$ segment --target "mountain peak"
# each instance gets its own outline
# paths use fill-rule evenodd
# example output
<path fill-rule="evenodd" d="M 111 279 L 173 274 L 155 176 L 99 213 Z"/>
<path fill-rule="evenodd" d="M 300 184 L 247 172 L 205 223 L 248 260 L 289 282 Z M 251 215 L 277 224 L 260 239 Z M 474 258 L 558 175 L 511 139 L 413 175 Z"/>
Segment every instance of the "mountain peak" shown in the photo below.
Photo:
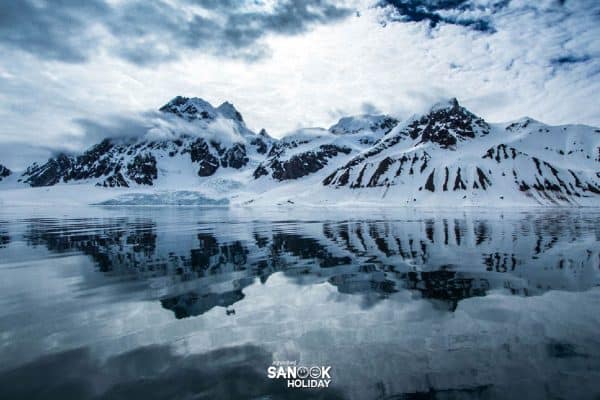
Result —
<path fill-rule="evenodd" d="M 159 111 L 167 113 L 171 113 L 190 120 L 195 119 L 215 119 L 217 113 L 214 107 L 209 102 L 197 97 L 190 98 L 181 96 L 177 96 L 160 108 Z"/>
<path fill-rule="evenodd" d="M 244 122 L 242 116 L 232 103 L 225 101 L 219 106 L 218 106 L 216 110 L 222 115 L 227 118 L 236 120 L 240 122 Z"/>
<path fill-rule="evenodd" d="M 172 107 L 180 106 L 186 103 L 189 99 L 188 97 L 178 96 L 177 96 L 172 99 L 166 104 L 160 108 L 161 112 L 164 108 L 165 110 L 171 107 Z"/>
<path fill-rule="evenodd" d="M 458 141 L 472 138 L 489 133 L 490 127 L 484 120 L 460 105 L 455 97 L 448 100 L 436 103 L 427 114 L 415 119 L 407 126 L 406 133 L 413 139 L 419 139 L 419 143 L 425 143 L 429 142 L 436 143 L 444 148 L 454 149 Z"/>
<path fill-rule="evenodd" d="M 447 99 L 446 99 L 434 104 L 430 109 L 430 113 L 448 109 L 453 110 L 459 110 L 461 107 L 458 101 L 455 97 Z"/>
<path fill-rule="evenodd" d="M 262 128 L 259 133 L 259 136 L 267 138 L 271 138 L 271 137 L 268 133 L 265 128 Z"/>
<path fill-rule="evenodd" d="M 236 108 L 229 102 L 224 102 L 216 108 L 210 102 L 198 97 L 192 97 L 176 96 L 171 100 L 160 108 L 159 111 L 173 114 L 188 120 L 206 120 L 210 121 L 215 119 L 220 116 L 224 118 L 232 120 L 243 125 L 244 123 L 242 116 Z"/>
<path fill-rule="evenodd" d="M 387 115 L 375 115 L 363 114 L 363 115 L 343 117 L 335 124 L 328 129 L 331 133 L 339 135 L 348 134 L 352 134 L 367 130 L 374 132 L 380 131 L 384 133 L 388 132 L 397 125 L 399 121 Z"/>

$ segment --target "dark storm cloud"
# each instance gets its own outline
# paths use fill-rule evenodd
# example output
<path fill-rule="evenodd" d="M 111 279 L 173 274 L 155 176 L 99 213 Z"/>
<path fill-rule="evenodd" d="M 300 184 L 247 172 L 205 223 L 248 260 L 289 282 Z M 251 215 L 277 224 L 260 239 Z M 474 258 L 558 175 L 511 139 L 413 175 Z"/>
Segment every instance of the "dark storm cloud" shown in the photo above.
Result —
<path fill-rule="evenodd" d="M 551 64 L 558 66 L 573 64 L 582 63 L 586 62 L 591 60 L 591 57 L 587 55 L 580 56 L 572 55 L 565 55 L 563 56 L 557 57 L 550 60 Z"/>
<path fill-rule="evenodd" d="M 272 12 L 246 11 L 244 1 L 232 1 L 218 2 L 210 0 L 192 2 L 215 12 L 218 17 L 213 19 L 196 14 L 190 17 L 177 8 L 164 3 L 137 2 L 125 4 L 121 9 L 117 10 L 118 16 L 109 22 L 112 33 L 118 38 L 129 38 L 126 44 L 120 44 L 117 51 L 121 56 L 136 64 L 145 64 L 175 58 L 178 50 L 182 48 L 204 50 L 218 56 L 255 60 L 266 55 L 269 51 L 259 40 L 269 33 L 292 35 L 304 32 L 313 24 L 336 21 L 350 15 L 352 10 L 334 5 L 324 0 L 289 0 L 278 2 Z"/>
<path fill-rule="evenodd" d="M 57 0 L 52 2 L 14 1 L 0 1 L 0 41 L 4 46 L 15 47 L 47 59 L 59 60 L 67 62 L 79 62 L 85 60 L 91 51 L 98 43 L 97 38 L 89 32 L 88 25 L 92 16 L 96 18 L 104 18 L 110 10 L 103 0 Z"/>
<path fill-rule="evenodd" d="M 485 4 L 479 1 L 469 0 L 382 0 L 377 3 L 378 7 L 385 8 L 388 12 L 385 18 L 391 22 L 426 22 L 432 29 L 442 24 L 460 25 L 476 31 L 488 33 L 494 33 L 495 29 L 491 17 L 492 14 L 504 8 L 509 4 L 510 0 L 501 0 L 489 1 Z"/>
<path fill-rule="evenodd" d="M 111 6 L 104 0 L 91 0 L 83 2 L 74 0 L 0 1 L 0 45 L 19 49 L 45 59 L 58 60 L 71 63 L 85 61 L 93 53 L 106 48 L 112 53 L 128 61 L 139 65 L 152 64 L 177 59 L 182 50 L 199 50 L 219 56 L 254 60 L 265 56 L 269 51 L 260 40 L 269 34 L 295 35 L 306 31 L 311 25 L 330 23 L 349 16 L 352 11 L 327 0 L 282 0 L 271 10 L 248 8 L 256 2 L 203 0 L 180 0 L 176 2 L 131 0 Z M 200 13 L 190 6 L 202 7 L 210 14 Z"/>

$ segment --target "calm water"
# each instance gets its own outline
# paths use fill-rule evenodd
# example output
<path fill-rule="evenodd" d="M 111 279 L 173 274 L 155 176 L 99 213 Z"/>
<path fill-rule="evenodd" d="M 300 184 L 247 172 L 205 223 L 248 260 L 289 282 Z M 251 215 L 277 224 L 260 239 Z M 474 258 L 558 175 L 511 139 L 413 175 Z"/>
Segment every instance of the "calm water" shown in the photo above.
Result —
<path fill-rule="evenodd" d="M 91 208 L 78 210 L 0 209 L 0 398 L 123 398 L 158 398 L 187 399 L 240 398 L 471 399 L 481 398 L 600 399 L 600 210 L 532 212 L 350 211 L 257 212 L 180 208 Z M 331 366 L 331 386 L 326 389 L 287 389 L 285 379 L 267 379 L 267 368 L 275 362 L 287 361 L 304 365 Z"/>

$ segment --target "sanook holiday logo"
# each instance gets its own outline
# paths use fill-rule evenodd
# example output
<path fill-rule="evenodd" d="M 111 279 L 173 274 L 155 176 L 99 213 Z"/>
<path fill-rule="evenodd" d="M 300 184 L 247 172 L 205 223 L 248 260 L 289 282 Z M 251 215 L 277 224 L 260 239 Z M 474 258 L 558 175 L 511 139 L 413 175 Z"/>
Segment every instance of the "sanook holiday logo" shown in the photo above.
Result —
<path fill-rule="evenodd" d="M 267 369 L 267 375 L 269 379 L 286 379 L 288 388 L 328 388 L 331 382 L 331 366 L 300 366 L 294 361 L 276 362 Z"/>

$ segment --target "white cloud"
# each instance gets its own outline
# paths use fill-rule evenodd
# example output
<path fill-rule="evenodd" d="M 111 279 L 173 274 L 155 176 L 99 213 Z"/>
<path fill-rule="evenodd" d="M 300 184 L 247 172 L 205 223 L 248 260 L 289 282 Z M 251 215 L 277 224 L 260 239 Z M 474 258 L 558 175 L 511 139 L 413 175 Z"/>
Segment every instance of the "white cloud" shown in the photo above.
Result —
<path fill-rule="evenodd" d="M 317 27 L 301 35 L 287 36 L 267 34 L 263 39 L 272 56 L 250 63 L 237 59 L 224 59 L 202 52 L 184 51 L 177 61 L 142 68 L 101 51 L 84 63 L 69 64 L 46 60 L 18 51 L 9 52 L 0 62 L 0 142 L 21 141 L 56 147 L 78 146 L 82 127 L 73 120 L 82 118 L 101 121 L 111 114 L 129 115 L 158 108 L 177 94 L 202 97 L 214 104 L 229 100 L 239 109 L 249 127 L 255 130 L 265 127 L 275 137 L 301 126 L 330 126 L 342 112 L 349 114 L 362 113 L 365 102 L 382 111 L 405 117 L 426 107 L 440 98 L 456 97 L 474 112 L 491 121 L 511 120 L 527 115 L 551 124 L 584 123 L 600 126 L 600 111 L 595 100 L 600 89 L 599 5 L 593 2 L 566 2 L 564 11 L 550 1 L 540 2 L 534 7 L 528 2 L 516 0 L 492 17 L 496 33 L 481 33 L 458 25 L 440 24 L 433 30 L 425 23 L 389 23 L 383 28 L 379 22 L 381 10 L 361 5 L 361 17 L 353 17 Z"/>

